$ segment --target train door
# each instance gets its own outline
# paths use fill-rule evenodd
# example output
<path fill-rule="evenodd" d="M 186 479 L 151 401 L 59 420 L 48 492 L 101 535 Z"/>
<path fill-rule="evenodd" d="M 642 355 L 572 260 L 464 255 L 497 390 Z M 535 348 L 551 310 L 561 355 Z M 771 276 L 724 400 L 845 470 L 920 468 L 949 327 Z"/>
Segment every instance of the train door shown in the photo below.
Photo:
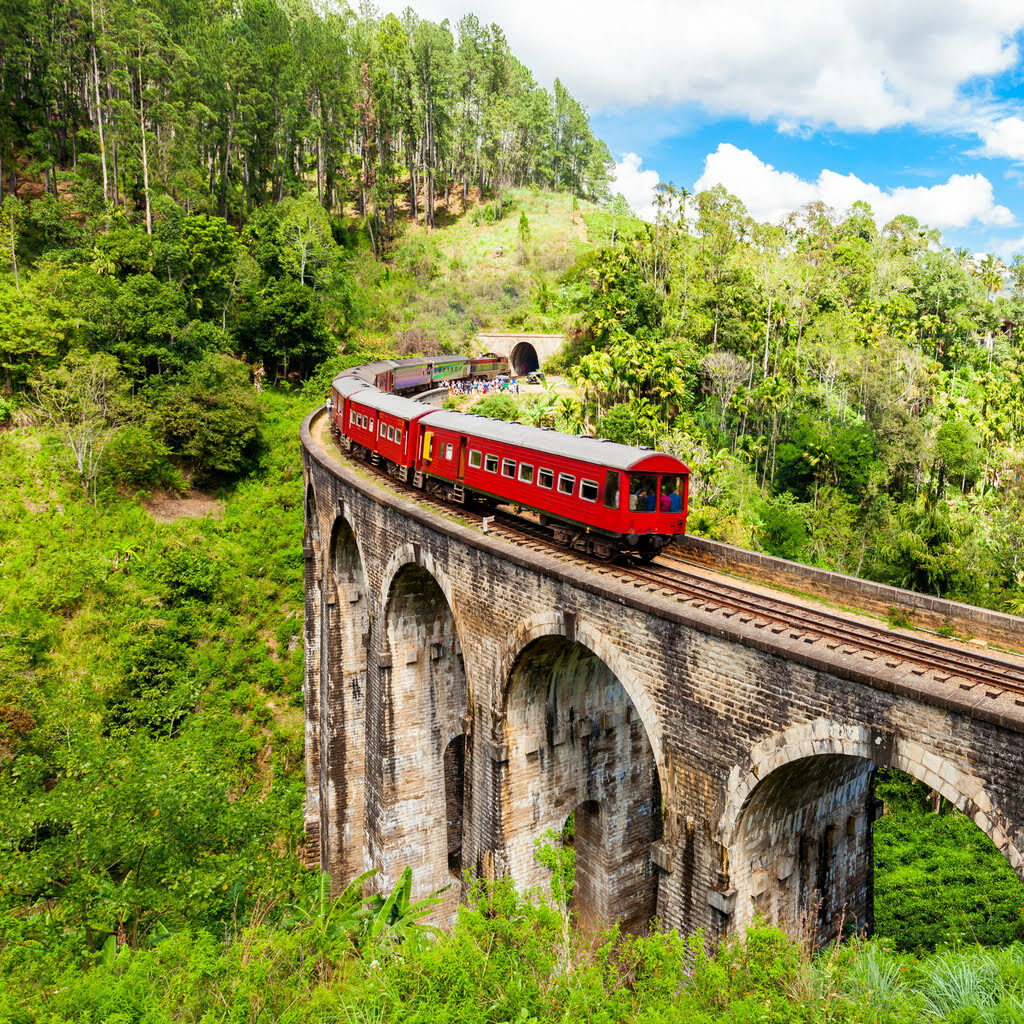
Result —
<path fill-rule="evenodd" d="M 465 437 L 461 437 L 460 442 L 457 475 L 457 480 L 464 480 L 466 467 L 467 447 L 467 441 Z"/>

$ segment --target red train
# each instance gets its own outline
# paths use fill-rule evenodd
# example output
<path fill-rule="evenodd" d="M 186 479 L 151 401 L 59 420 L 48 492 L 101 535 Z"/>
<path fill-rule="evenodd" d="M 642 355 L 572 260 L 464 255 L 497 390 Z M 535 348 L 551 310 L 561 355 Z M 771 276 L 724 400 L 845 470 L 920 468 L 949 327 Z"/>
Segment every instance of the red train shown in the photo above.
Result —
<path fill-rule="evenodd" d="M 396 477 L 444 499 L 463 504 L 468 495 L 486 503 L 508 503 L 536 512 L 558 542 L 606 559 L 627 550 L 649 559 L 685 530 L 690 470 L 676 457 L 646 449 L 430 407 L 379 387 L 383 382 L 400 380 L 401 367 L 373 364 L 343 373 L 332 384 L 332 431 L 345 449 L 366 457 Z"/>

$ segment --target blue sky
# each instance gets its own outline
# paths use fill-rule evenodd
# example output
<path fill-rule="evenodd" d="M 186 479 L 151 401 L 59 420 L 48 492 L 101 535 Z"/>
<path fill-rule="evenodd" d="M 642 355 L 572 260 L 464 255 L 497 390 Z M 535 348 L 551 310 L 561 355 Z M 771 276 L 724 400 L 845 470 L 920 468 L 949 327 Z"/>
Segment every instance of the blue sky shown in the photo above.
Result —
<path fill-rule="evenodd" d="M 457 0 L 424 0 L 414 6 L 423 17 L 456 21 L 467 9 L 503 27 L 513 50 L 546 86 L 558 76 L 589 109 L 595 132 L 607 142 L 617 162 L 617 187 L 638 212 L 649 208 L 651 189 L 660 180 L 693 189 L 721 183 L 739 196 L 758 220 L 778 220 L 803 203 L 821 198 L 842 213 L 855 199 L 870 201 L 880 225 L 902 211 L 941 231 L 945 244 L 1010 256 L 1024 252 L 1024 0 L 609 0 L 482 0 L 471 7 Z"/>

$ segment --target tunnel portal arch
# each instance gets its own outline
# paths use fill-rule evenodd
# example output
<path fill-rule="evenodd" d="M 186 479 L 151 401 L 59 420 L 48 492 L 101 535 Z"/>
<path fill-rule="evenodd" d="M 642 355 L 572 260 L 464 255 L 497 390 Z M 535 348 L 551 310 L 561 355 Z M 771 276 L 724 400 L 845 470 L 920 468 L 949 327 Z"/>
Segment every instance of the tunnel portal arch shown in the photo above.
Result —
<path fill-rule="evenodd" d="M 516 376 L 524 376 L 540 368 L 540 360 L 536 349 L 531 342 L 521 341 L 513 347 L 510 357 L 510 365 L 513 372 Z"/>
<path fill-rule="evenodd" d="M 624 688 L 605 661 L 584 644 L 562 635 L 548 635 L 532 640 L 520 652 L 510 672 L 504 699 L 505 738 L 508 751 L 508 770 L 502 810 L 509 873 L 521 891 L 548 885 L 548 872 L 534 857 L 537 841 L 558 841 L 568 813 L 580 809 L 576 872 L 579 885 L 586 891 L 587 913 L 581 916 L 582 925 L 619 923 L 625 931 L 642 931 L 655 914 L 658 878 L 650 858 L 650 845 L 661 837 L 661 799 L 655 754 L 642 722 Z"/>

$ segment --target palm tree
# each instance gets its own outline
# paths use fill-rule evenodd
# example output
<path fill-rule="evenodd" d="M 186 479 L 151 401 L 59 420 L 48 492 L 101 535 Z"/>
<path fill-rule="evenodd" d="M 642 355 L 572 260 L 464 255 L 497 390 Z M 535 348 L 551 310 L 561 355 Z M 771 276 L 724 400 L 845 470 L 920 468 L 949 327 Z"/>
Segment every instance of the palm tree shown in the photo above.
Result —
<path fill-rule="evenodd" d="M 981 282 L 986 287 L 986 301 L 991 301 L 993 293 L 1002 291 L 1005 286 L 1005 278 L 1006 266 L 1000 258 L 992 254 L 987 254 L 981 261 L 978 267 L 978 275 Z"/>

